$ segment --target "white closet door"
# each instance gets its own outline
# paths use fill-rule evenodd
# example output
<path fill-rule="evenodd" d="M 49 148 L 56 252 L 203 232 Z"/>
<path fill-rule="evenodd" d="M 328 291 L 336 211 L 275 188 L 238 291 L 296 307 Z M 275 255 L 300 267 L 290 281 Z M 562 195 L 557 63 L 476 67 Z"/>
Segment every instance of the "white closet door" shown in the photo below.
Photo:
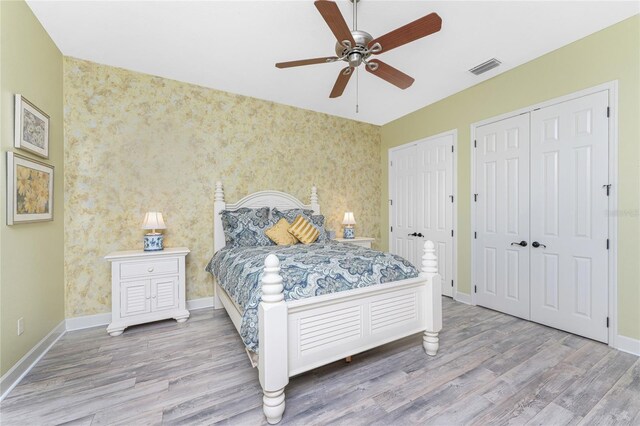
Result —
<path fill-rule="evenodd" d="M 476 210 L 475 279 L 476 302 L 480 305 L 526 319 L 530 318 L 529 285 L 529 245 L 523 246 L 516 244 L 529 241 L 529 114 L 524 114 L 479 127 L 476 131 L 476 187 L 477 199 Z"/>
<path fill-rule="evenodd" d="M 391 215 L 390 221 L 392 228 L 390 246 L 390 252 L 403 257 L 419 268 L 422 261 L 416 255 L 418 251 L 419 240 L 411 234 L 418 234 L 416 226 L 416 211 L 418 207 L 415 196 L 417 183 L 416 172 L 416 146 L 412 145 L 401 149 L 393 151 L 390 157 L 391 162 L 390 173 L 390 194 L 392 194 Z"/>
<path fill-rule="evenodd" d="M 606 188 L 602 187 L 608 183 L 608 121 L 607 116 L 608 92 L 604 91 L 532 112 L 531 189 L 531 239 L 542 246 L 531 248 L 531 314 L 534 321 L 562 329 L 600 341 L 607 341 L 606 319 L 608 310 L 608 275 L 607 252 L 608 224 L 607 218 L 608 206 Z"/>
<path fill-rule="evenodd" d="M 416 258 L 421 259 L 424 241 L 429 240 L 433 241 L 435 245 L 439 272 L 442 277 L 442 293 L 447 296 L 453 296 L 453 207 L 452 199 L 453 195 L 453 155 L 452 151 L 454 135 L 446 135 L 441 137 L 433 138 L 417 144 L 417 168 L 418 190 L 416 195 L 417 199 L 417 225 L 418 233 L 424 235 L 418 240 Z"/>

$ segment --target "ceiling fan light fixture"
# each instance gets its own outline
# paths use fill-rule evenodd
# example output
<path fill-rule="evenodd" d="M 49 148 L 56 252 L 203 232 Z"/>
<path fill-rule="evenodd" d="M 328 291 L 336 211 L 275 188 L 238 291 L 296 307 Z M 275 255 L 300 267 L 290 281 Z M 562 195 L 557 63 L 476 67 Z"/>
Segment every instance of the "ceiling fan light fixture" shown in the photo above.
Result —
<path fill-rule="evenodd" d="M 362 62 L 362 55 L 358 52 L 353 52 L 348 55 L 348 62 L 350 67 L 358 67 Z"/>

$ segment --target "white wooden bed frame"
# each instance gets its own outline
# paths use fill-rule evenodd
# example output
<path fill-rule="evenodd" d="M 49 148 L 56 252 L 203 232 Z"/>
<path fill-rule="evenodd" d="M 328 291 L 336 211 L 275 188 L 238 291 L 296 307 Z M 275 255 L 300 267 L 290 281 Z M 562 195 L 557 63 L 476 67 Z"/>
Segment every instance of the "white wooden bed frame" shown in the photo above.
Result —
<path fill-rule="evenodd" d="M 435 355 L 439 346 L 438 334 L 442 327 L 441 283 L 433 241 L 426 241 L 424 247 L 420 277 L 299 300 L 285 301 L 278 257 L 271 255 L 267 256 L 261 286 L 262 298 L 259 308 L 259 337 L 260 347 L 258 360 L 259 380 L 263 390 L 263 410 L 269 424 L 280 422 L 285 409 L 284 389 L 290 377 L 349 356 L 416 333 L 423 332 L 423 346 L 427 354 Z M 251 194 L 232 204 L 225 204 L 222 183 L 217 181 L 214 200 L 214 252 L 226 246 L 220 214 L 222 210 L 236 210 L 243 207 L 256 208 L 267 206 L 280 209 L 305 208 L 320 214 L 316 187 L 312 187 L 310 205 L 305 205 L 291 195 L 277 191 L 263 191 Z M 242 313 L 220 285 L 215 283 L 214 305 L 216 309 L 225 308 L 236 328 L 240 330 Z"/>

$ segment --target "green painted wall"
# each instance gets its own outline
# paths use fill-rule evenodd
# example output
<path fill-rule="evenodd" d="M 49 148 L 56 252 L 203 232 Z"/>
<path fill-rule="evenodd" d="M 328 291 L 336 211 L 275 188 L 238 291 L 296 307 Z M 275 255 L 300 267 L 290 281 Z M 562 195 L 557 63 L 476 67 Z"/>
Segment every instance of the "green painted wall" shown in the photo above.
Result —
<path fill-rule="evenodd" d="M 0 1 L 0 145 L 2 150 L 0 181 L 1 204 L 0 209 L 0 364 L 0 374 L 4 374 L 24 355 L 64 319 L 64 282 L 63 151 L 63 59 L 62 55 L 24 1 Z M 54 185 L 54 221 L 10 226 L 6 226 L 6 151 L 14 151 L 24 156 L 33 157 L 29 153 L 13 148 L 14 93 L 20 93 L 50 115 L 50 158 L 42 161 L 55 166 Z M 24 317 L 25 331 L 21 336 L 17 336 L 17 319 Z"/>
<path fill-rule="evenodd" d="M 471 281 L 470 262 L 470 125 L 475 122 L 613 80 L 619 81 L 619 177 L 618 308 L 619 334 L 640 340 L 640 15 L 626 20 L 417 111 L 385 125 L 382 129 L 381 157 L 383 174 L 381 208 L 383 247 L 388 249 L 388 149 L 400 145 L 453 129 L 458 129 L 458 221 L 457 228 L 458 260 L 458 290 L 469 294 Z"/>

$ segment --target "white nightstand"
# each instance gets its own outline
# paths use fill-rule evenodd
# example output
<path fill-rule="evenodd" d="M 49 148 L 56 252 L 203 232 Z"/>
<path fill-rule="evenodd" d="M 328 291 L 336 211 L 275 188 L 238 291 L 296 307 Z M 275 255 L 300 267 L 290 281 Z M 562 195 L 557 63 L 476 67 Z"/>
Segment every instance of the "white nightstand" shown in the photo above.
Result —
<path fill-rule="evenodd" d="M 191 314 L 186 308 L 185 285 L 185 259 L 190 250 L 186 248 L 167 248 L 161 251 L 146 251 L 138 250 L 113 252 L 104 257 L 112 263 L 112 322 L 107 328 L 107 332 L 112 336 L 119 336 L 127 326 L 165 319 L 173 318 L 180 322 L 186 321 Z"/>
<path fill-rule="evenodd" d="M 374 238 L 362 237 L 356 237 L 352 239 L 336 238 L 335 237 L 335 241 L 343 242 L 345 243 L 349 243 L 360 246 L 368 248 L 371 248 L 371 243 L 375 240 Z"/>

